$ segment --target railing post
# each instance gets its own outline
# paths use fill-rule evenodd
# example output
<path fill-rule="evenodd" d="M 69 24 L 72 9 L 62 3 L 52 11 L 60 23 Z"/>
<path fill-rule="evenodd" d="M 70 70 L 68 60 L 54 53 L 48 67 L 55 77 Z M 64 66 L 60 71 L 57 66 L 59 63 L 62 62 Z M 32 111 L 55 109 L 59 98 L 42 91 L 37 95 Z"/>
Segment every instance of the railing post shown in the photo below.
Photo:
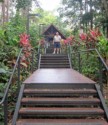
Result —
<path fill-rule="evenodd" d="M 18 65 L 18 92 L 20 88 L 20 62 L 21 58 L 19 56 Z"/>
<path fill-rule="evenodd" d="M 75 59 L 76 55 L 75 54 L 77 53 L 74 53 L 74 60 L 73 61 L 74 65 L 74 69 L 76 69 L 76 57 Z"/>
<path fill-rule="evenodd" d="M 34 49 L 32 52 L 32 61 L 31 70 L 33 74 L 34 67 L 33 69 L 34 61 Z"/>
<path fill-rule="evenodd" d="M 71 68 L 73 66 L 72 61 L 72 51 L 70 51 L 70 58 Z"/>
<path fill-rule="evenodd" d="M 68 55 L 68 46 L 70 45 L 66 45 L 66 52 Z"/>
<path fill-rule="evenodd" d="M 78 61 L 79 71 L 81 74 L 81 62 L 80 51 L 78 54 Z"/>
<path fill-rule="evenodd" d="M 40 45 L 38 49 L 37 60 L 37 69 L 38 67 L 39 61 L 39 57 L 41 52 L 40 51 L 40 47 L 41 47 Z"/>
<path fill-rule="evenodd" d="M 103 70 L 102 69 L 102 64 L 99 57 L 98 56 L 99 64 L 99 83 L 102 94 L 103 94 L 103 85 L 102 74 Z"/>
<path fill-rule="evenodd" d="M 4 108 L 3 106 L 4 110 L 4 125 L 8 125 L 8 98 L 6 94 L 6 97 L 4 101 Z"/>
<path fill-rule="evenodd" d="M 69 54 L 71 66 L 72 68 L 72 53 L 71 55 L 72 51 L 71 46 L 69 42 Z"/>

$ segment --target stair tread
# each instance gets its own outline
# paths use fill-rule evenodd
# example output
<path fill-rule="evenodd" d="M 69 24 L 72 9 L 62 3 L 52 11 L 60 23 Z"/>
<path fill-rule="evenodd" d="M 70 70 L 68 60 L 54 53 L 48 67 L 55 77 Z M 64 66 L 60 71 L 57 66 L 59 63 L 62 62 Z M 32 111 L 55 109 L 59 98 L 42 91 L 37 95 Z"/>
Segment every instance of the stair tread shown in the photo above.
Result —
<path fill-rule="evenodd" d="M 63 56 L 67 57 L 69 55 L 63 54 L 43 54 L 41 55 L 42 57 L 53 56 L 51 57 L 58 56 L 62 56 L 65 57 Z"/>
<path fill-rule="evenodd" d="M 57 63 L 40 63 L 40 66 L 69 66 L 67 65 L 71 66 L 70 65 L 69 63 L 63 63 L 65 64 L 61 63 L 63 64 Z"/>
<path fill-rule="evenodd" d="M 39 63 L 42 65 L 69 65 L 69 62 L 65 63 L 61 62 L 58 63 L 54 62 L 50 63 L 52 62 L 46 62 L 48 63 L 44 62 Z"/>
<path fill-rule="evenodd" d="M 90 124 L 95 125 L 108 125 L 108 122 L 105 121 L 100 119 L 20 119 L 18 120 L 16 125 L 92 125 Z"/>
<path fill-rule="evenodd" d="M 54 55 L 48 56 L 40 56 L 43 58 L 68 58 L 68 56 L 56 55 L 52 54 Z"/>
<path fill-rule="evenodd" d="M 68 60 L 68 57 L 41 57 L 41 60 Z"/>
<path fill-rule="evenodd" d="M 42 67 L 45 68 L 43 67 L 48 68 L 65 68 L 69 67 L 70 69 L 70 65 L 69 64 L 67 65 L 40 65 L 40 67 Z"/>
<path fill-rule="evenodd" d="M 70 108 L 58 107 L 60 108 L 52 107 L 34 107 L 36 108 L 32 107 L 33 108 L 29 107 L 25 107 L 27 108 L 21 108 L 19 111 L 20 115 L 21 114 L 29 115 L 27 114 L 32 115 L 30 114 L 34 115 L 32 114 L 39 114 L 37 115 L 41 114 L 54 115 L 54 114 L 61 115 L 70 115 L 68 114 L 75 115 L 82 115 L 80 114 L 84 115 L 88 115 L 93 114 L 91 115 L 96 115 L 101 114 L 99 115 L 104 115 L 104 111 L 102 109 L 98 108 L 91 108 L 93 107 L 89 108 Z"/>
<path fill-rule="evenodd" d="M 66 60 L 67 62 L 68 58 L 69 57 L 63 58 L 59 58 L 61 57 L 57 58 L 45 58 L 41 57 L 41 60 L 52 60 L 61 61 L 59 60 L 65 61 Z"/>
<path fill-rule="evenodd" d="M 73 89 L 26 89 L 25 88 L 24 93 L 71 93 L 69 94 L 74 93 L 72 94 L 77 93 L 97 93 L 96 90 L 92 89 L 75 89 L 77 90 Z"/>
<path fill-rule="evenodd" d="M 68 56 L 41 56 L 42 59 L 51 59 L 49 58 L 56 59 L 68 59 Z"/>
<path fill-rule="evenodd" d="M 60 62 L 65 63 L 69 62 L 69 60 L 68 60 L 41 60 L 41 63 L 45 63 L 43 62 L 50 63 L 62 63 Z"/>
<path fill-rule="evenodd" d="M 66 102 L 72 101 L 70 102 L 74 101 L 73 102 L 79 101 L 88 102 L 86 101 L 90 101 L 94 102 L 92 101 L 96 102 L 100 102 L 101 101 L 97 98 L 45 98 L 47 97 L 43 98 L 36 98 L 32 97 L 34 98 L 30 98 L 26 97 L 28 98 L 22 98 L 22 102 L 25 101 L 29 101 L 27 102 L 32 101 L 45 101 L 52 102 L 50 101 L 57 102 L 64 102 L 68 101 Z"/>
<path fill-rule="evenodd" d="M 40 55 L 43 57 L 68 57 L 68 55 L 55 54 L 48 54 L 44 55 Z"/>

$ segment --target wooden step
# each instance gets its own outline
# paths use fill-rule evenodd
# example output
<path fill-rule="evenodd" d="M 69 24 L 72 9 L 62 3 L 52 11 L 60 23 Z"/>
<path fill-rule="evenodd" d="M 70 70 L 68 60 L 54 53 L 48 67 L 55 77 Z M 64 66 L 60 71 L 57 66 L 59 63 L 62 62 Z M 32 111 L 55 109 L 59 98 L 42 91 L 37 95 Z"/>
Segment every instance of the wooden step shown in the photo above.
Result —
<path fill-rule="evenodd" d="M 58 54 L 45 54 L 47 55 L 42 55 L 40 56 L 45 58 L 48 57 L 48 58 L 53 57 L 53 58 L 58 57 L 64 58 L 65 56 L 67 59 L 68 55 Z"/>
<path fill-rule="evenodd" d="M 94 89 L 25 89 L 24 91 L 24 95 L 32 95 L 40 97 L 41 96 L 45 97 L 46 96 L 52 97 L 53 96 L 61 97 L 62 96 L 67 96 L 71 97 L 72 96 L 77 96 L 75 95 L 80 96 L 87 94 L 85 95 L 87 96 L 91 95 L 89 96 L 96 96 L 97 94 L 96 90 Z"/>
<path fill-rule="evenodd" d="M 33 98 L 35 97 L 32 98 L 28 97 L 30 98 L 26 97 L 28 98 L 22 98 L 21 104 L 22 103 L 24 105 L 33 105 L 37 106 L 35 105 L 42 106 L 85 106 L 86 105 L 87 106 L 100 105 L 100 100 L 96 98 Z"/>
<path fill-rule="evenodd" d="M 69 62 L 68 58 L 67 60 L 41 60 L 41 63 L 62 63 L 60 62 L 64 63 L 68 63 Z"/>
<path fill-rule="evenodd" d="M 42 63 L 41 61 L 40 65 L 69 65 L 69 62 L 67 63 L 60 62 L 56 63 L 54 62 L 50 63 L 52 62 L 44 63 L 46 62 Z"/>
<path fill-rule="evenodd" d="M 65 83 L 42 83 L 44 82 L 33 84 L 35 83 L 31 83 L 32 78 L 30 78 L 27 82 L 27 80 L 23 83 L 25 83 L 25 89 L 35 89 L 35 88 L 39 90 L 41 89 L 44 90 L 45 89 L 50 90 L 51 89 L 53 91 L 58 89 L 63 90 L 61 89 L 65 89 L 69 90 L 67 89 L 71 90 L 69 89 L 74 90 L 72 89 L 77 90 L 81 90 L 82 88 L 83 92 L 85 90 L 89 91 L 89 89 L 95 90 L 95 83 L 86 83 L 88 84 L 84 83 L 71 83 L 73 84 L 69 83 L 68 82 L 67 84 L 65 79 Z M 44 75 L 44 71 L 43 73 L 42 77 Z M 37 76 L 38 80 L 40 77 L 38 78 Z M 46 71 L 45 73 L 47 73 Z"/>
<path fill-rule="evenodd" d="M 42 59 L 68 59 L 68 56 L 41 56 Z M 54 54 L 53 53 L 53 55 L 54 55 Z"/>
<path fill-rule="evenodd" d="M 65 54 L 43 54 L 42 57 L 69 57 Z"/>
<path fill-rule="evenodd" d="M 55 58 L 60 59 L 58 58 L 68 59 L 68 56 L 65 56 L 57 54 L 58 55 L 53 54 L 50 56 L 51 55 L 45 56 L 40 55 L 42 56 L 40 57 L 44 59 L 49 58 L 50 59 L 51 58 Z"/>
<path fill-rule="evenodd" d="M 62 61 L 60 62 L 65 61 L 69 61 L 69 59 L 67 58 L 41 58 L 41 61 Z"/>
<path fill-rule="evenodd" d="M 104 121 L 106 120 L 98 119 L 91 119 L 87 118 L 89 119 L 19 119 L 16 124 L 17 125 L 108 125 L 108 122 Z"/>
<path fill-rule="evenodd" d="M 46 62 L 51 63 L 49 62 L 53 63 L 51 62 L 56 63 L 65 63 L 70 61 L 67 59 L 41 59 L 41 62 Z"/>
<path fill-rule="evenodd" d="M 96 118 L 94 117 L 104 116 L 104 111 L 102 109 L 98 108 L 66 108 L 62 107 L 64 108 L 58 107 L 60 108 L 52 107 L 49 108 L 45 107 L 39 107 L 33 108 L 29 107 L 29 108 L 27 107 L 25 108 L 21 108 L 19 111 L 19 115 L 22 116 L 26 117 L 28 116 L 35 117 L 33 118 L 40 117 L 38 118 L 45 117 L 43 118 L 48 117 L 46 118 L 50 117 L 49 118 L 53 117 L 54 119 L 54 117 L 59 118 L 65 117 L 67 118 L 72 117 L 70 118 L 75 117 L 77 118 L 81 117 L 79 118 L 84 117 L 89 117 Z"/>
<path fill-rule="evenodd" d="M 40 68 L 70 68 L 70 65 L 66 64 L 68 65 L 40 65 Z"/>

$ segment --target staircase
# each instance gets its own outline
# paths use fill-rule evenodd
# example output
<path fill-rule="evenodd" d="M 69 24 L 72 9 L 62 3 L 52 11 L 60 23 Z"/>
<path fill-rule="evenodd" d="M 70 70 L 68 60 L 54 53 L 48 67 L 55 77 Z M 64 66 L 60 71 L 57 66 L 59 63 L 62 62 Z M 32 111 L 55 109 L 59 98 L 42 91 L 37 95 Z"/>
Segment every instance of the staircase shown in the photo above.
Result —
<path fill-rule="evenodd" d="M 103 107 L 103 103 L 99 95 L 99 88 L 94 84 L 74 84 L 62 83 L 46 84 L 42 84 L 38 83 L 40 84 L 23 84 L 19 95 L 19 99 L 17 105 L 17 110 L 15 114 L 18 114 L 16 115 L 17 123 L 14 117 L 14 121 L 15 120 L 12 125 L 108 125 L 106 121 L 106 114 Z"/>
<path fill-rule="evenodd" d="M 71 69 L 68 69 L 71 67 L 68 56 L 66 55 L 58 54 L 60 55 L 54 54 L 56 55 L 50 54 L 45 54 L 40 56 L 40 62 L 39 67 L 40 69 L 35 72 L 30 78 L 22 84 L 19 95 L 14 115 L 12 123 L 12 125 L 108 125 L 108 114 L 106 106 L 100 90 L 99 86 L 90 80 L 88 79 L 87 78 L 88 82 L 81 82 L 86 79 L 86 78 Z M 64 69 L 66 73 L 67 74 L 63 75 L 61 70 L 60 69 Z M 45 72 L 51 70 L 52 68 L 52 73 Z M 70 74 L 72 73 L 67 70 L 72 70 L 73 74 Z M 64 81 L 60 82 L 61 79 L 64 79 Z M 38 74 L 39 72 L 44 73 L 42 74 Z M 54 79 L 57 82 L 53 83 Z M 41 82 L 42 80 L 47 82 Z M 78 82 L 75 81 L 77 78 Z M 73 80 L 73 82 L 69 81 Z"/>
<path fill-rule="evenodd" d="M 70 68 L 71 66 L 69 62 L 69 60 L 68 55 L 60 54 L 43 54 L 45 55 L 41 55 L 40 59 L 41 57 L 39 68 Z"/>
<path fill-rule="evenodd" d="M 41 69 L 46 68 L 48 69 L 49 68 L 71 68 L 71 65 L 69 60 L 69 56 L 66 54 L 52 54 L 54 50 L 54 46 L 53 43 L 50 43 L 48 47 L 46 49 L 46 54 L 40 55 L 40 60 L 38 68 L 43 68 Z"/>

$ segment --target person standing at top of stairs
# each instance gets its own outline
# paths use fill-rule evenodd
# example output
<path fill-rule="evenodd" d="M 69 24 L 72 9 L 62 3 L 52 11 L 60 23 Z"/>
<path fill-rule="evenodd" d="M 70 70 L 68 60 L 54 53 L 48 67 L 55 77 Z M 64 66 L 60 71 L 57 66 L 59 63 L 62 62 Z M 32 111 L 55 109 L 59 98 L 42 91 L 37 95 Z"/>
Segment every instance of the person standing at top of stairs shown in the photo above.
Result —
<path fill-rule="evenodd" d="M 60 45 L 61 37 L 57 31 L 56 34 L 54 37 L 53 42 L 54 46 L 54 50 L 53 54 L 55 54 L 57 52 L 58 55 L 60 52 Z"/>

